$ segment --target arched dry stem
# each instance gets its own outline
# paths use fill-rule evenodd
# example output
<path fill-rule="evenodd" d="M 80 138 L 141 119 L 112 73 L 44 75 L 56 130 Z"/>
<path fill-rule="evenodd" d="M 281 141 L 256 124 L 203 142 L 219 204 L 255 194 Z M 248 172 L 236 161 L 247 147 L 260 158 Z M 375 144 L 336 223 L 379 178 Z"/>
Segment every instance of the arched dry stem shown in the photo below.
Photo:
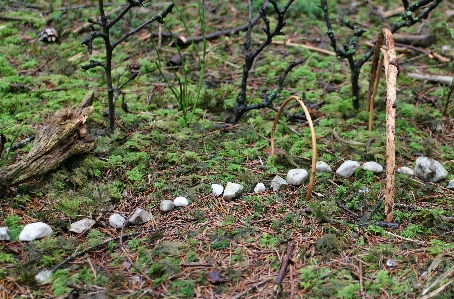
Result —
<path fill-rule="evenodd" d="M 380 50 L 385 39 L 387 48 L 384 54 L 384 61 L 387 87 L 386 110 L 386 174 L 385 197 L 385 221 L 391 222 L 393 218 L 394 192 L 395 168 L 395 130 L 396 108 L 396 82 L 399 71 L 398 62 L 396 56 L 393 37 L 391 31 L 384 27 L 380 32 L 375 46 L 370 78 L 369 85 L 369 89 L 367 99 L 368 101 L 367 106 L 371 114 L 373 107 L 373 99 L 375 95 L 374 86 L 375 81 L 379 81 L 380 64 L 379 62 Z M 371 122 L 368 127 L 371 129 Z"/>
<path fill-rule="evenodd" d="M 297 101 L 303 109 L 311 131 L 312 141 L 312 161 L 311 174 L 309 183 L 306 195 L 306 201 L 310 199 L 310 196 L 312 191 L 315 178 L 316 168 L 317 157 L 316 138 L 315 132 L 312 120 L 308 110 L 303 101 L 299 97 L 295 96 L 291 96 L 284 101 L 280 107 L 276 115 L 273 125 L 271 133 L 271 154 L 274 155 L 274 133 L 276 129 L 280 114 L 281 114 L 287 103 L 293 99 Z"/>

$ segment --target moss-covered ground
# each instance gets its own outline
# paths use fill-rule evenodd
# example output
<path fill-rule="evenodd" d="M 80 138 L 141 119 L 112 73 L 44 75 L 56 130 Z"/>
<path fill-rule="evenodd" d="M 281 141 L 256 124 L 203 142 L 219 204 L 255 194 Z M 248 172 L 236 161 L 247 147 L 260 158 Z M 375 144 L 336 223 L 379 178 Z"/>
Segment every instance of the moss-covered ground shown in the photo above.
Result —
<path fill-rule="evenodd" d="M 97 148 L 89 155 L 72 157 L 54 171 L 39 179 L 0 191 L 0 226 L 9 226 L 12 241 L 0 241 L 0 298 L 276 298 L 274 285 L 289 241 L 294 242 L 293 259 L 285 275 L 278 298 L 452 298 L 454 294 L 453 274 L 454 260 L 454 192 L 445 188 L 449 179 L 454 179 L 454 110 L 451 102 L 447 117 L 442 117 L 450 86 L 408 78 L 408 71 L 453 77 L 454 21 L 448 14 L 454 8 L 450 1 L 443 1 L 427 20 L 400 31 L 415 34 L 431 34 L 436 40 L 426 51 L 442 54 L 452 62 L 444 62 L 412 50 L 398 50 L 400 69 L 398 80 L 396 139 L 397 144 L 396 165 L 413 167 L 417 156 L 426 155 L 438 160 L 449 172 L 449 177 L 435 184 L 412 177 L 396 174 L 394 221 L 399 224 L 398 228 L 381 227 L 377 222 L 383 221 L 383 192 L 386 176 L 358 170 L 350 179 L 324 173 L 317 174 L 311 199 L 305 202 L 307 184 L 277 192 L 253 193 L 254 186 L 261 181 L 267 186 L 275 175 L 285 176 L 290 168 L 301 167 L 310 170 L 312 154 L 310 130 L 306 122 L 290 122 L 282 116 L 276 131 L 276 146 L 286 153 L 270 157 L 270 132 L 276 112 L 270 109 L 249 111 L 237 124 L 225 123 L 232 116 L 240 86 L 244 52 L 245 33 L 219 37 L 208 42 L 201 97 L 196 105 L 191 97 L 189 109 L 195 107 L 193 120 L 188 126 L 184 124 L 182 111 L 156 66 L 157 54 L 149 33 L 166 29 L 155 22 L 122 43 L 114 52 L 113 71 L 115 84 L 125 82 L 132 69 L 140 69 L 140 75 L 122 89 L 128 112 L 121 109 L 121 97 L 117 102 L 115 131 L 111 134 L 105 110 L 107 102 L 105 79 L 100 67 L 86 71 L 80 68 L 91 59 L 104 60 L 103 42 L 96 40 L 92 56 L 80 42 L 90 34 L 85 18 L 98 16 L 97 1 L 26 1 L 0 6 L 0 131 L 8 139 L 0 159 L 2 165 L 11 164 L 25 156 L 32 146 L 30 142 L 6 154 L 8 147 L 34 134 L 34 126 L 49 119 L 57 109 L 78 104 L 89 89 L 95 92 L 94 112 L 87 121 L 90 135 L 97 138 Z M 284 36 L 280 36 L 258 56 L 250 73 L 247 100 L 249 104 L 260 102 L 265 94 L 273 91 L 289 62 L 300 59 L 306 60 L 287 75 L 281 98 L 274 100 L 276 108 L 287 96 L 304 94 L 316 124 L 318 159 L 329 163 L 334 170 L 346 160 L 385 162 L 385 107 L 386 87 L 383 78 L 378 88 L 373 131 L 367 131 L 368 112 L 363 111 L 371 63 L 366 63 L 360 72 L 361 111 L 352 109 L 349 63 L 333 56 L 297 45 L 309 45 L 331 51 L 322 14 L 314 1 L 295 1 L 290 8 Z M 338 19 L 343 17 L 368 31 L 358 40 L 357 60 L 369 49 L 366 42 L 374 41 L 381 27 L 395 22 L 399 16 L 382 19 L 377 9 L 391 10 L 401 5 L 399 1 L 358 1 L 329 1 L 334 30 L 340 44 L 353 35 Z M 247 12 L 246 1 L 211 1 L 206 3 L 206 33 L 246 24 Z M 113 38 L 117 38 L 165 9 L 169 3 L 153 2 L 133 10 L 111 30 Z M 112 212 L 129 216 L 139 207 L 151 212 L 152 220 L 146 224 L 117 230 L 107 224 Z M 49 238 L 20 243 L 17 236 L 25 224 L 39 221 L 47 222 L 55 230 Z M 194 46 L 184 47 L 189 93 L 195 98 L 199 69 Z M 240 182 L 244 187 L 244 196 L 231 202 L 211 194 L 211 184 L 222 184 Z M 196 3 L 176 1 L 182 18 L 195 36 L 201 32 Z M 60 267 L 44 285 L 36 281 L 35 274 L 44 269 L 51 269 L 76 252 L 91 249 Z M 46 44 L 37 40 L 37 35 L 50 19 L 61 35 L 57 42 Z M 159 210 L 160 201 L 178 196 L 188 197 L 190 205 L 164 213 Z M 97 220 L 91 229 L 81 235 L 69 232 L 69 224 L 84 218 Z M 169 59 L 177 52 L 170 39 L 152 37 L 161 54 Z M 175 9 L 165 20 L 175 33 L 188 35 Z M 252 50 L 264 40 L 263 21 L 252 29 Z M 114 0 L 106 4 L 105 10 L 115 16 L 127 1 Z M 351 145 L 333 137 L 334 128 L 341 138 L 367 144 L 363 146 Z M 164 68 L 163 73 L 172 84 L 176 84 L 171 68 Z M 144 232 L 128 238 L 115 238 L 124 234 Z M 253 14 L 257 13 L 260 3 L 253 1 Z M 302 113 L 296 105 L 289 112 Z M 277 21 L 270 15 L 271 26 Z M 176 74 L 182 79 L 181 67 Z"/>

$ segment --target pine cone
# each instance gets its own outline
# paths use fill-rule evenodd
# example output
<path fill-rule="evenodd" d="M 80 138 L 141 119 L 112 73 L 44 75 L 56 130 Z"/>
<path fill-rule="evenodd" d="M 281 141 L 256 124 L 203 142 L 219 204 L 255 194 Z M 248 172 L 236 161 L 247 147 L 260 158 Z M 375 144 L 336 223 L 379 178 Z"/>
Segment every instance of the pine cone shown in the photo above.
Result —
<path fill-rule="evenodd" d="M 38 38 L 39 40 L 47 43 L 51 43 L 55 42 L 59 38 L 59 34 L 55 27 L 51 26 L 47 26 L 38 34 Z"/>

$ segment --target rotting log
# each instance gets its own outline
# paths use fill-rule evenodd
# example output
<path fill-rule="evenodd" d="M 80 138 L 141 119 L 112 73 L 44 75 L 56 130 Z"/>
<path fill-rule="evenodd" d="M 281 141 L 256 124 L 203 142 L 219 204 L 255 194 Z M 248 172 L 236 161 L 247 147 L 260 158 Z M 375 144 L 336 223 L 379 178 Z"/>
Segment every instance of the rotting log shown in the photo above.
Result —
<path fill-rule="evenodd" d="M 36 137 L 32 148 L 27 156 L 14 164 L 8 165 L 0 168 L 0 189 L 20 184 L 42 176 L 47 173 L 57 168 L 63 161 L 72 156 L 91 152 L 96 146 L 95 139 L 87 134 L 86 121 L 88 117 L 94 110 L 92 104 L 94 96 L 94 92 L 89 92 L 78 106 L 71 108 L 64 108 L 59 110 L 47 121 L 35 127 L 36 133 Z"/>

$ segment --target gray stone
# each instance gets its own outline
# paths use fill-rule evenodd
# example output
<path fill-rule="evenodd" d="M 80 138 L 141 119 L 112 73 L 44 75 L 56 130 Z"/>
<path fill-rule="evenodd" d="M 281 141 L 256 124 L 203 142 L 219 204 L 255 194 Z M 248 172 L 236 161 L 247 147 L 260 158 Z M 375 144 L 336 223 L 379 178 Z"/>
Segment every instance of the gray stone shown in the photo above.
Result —
<path fill-rule="evenodd" d="M 6 241 L 4 240 L 9 241 L 10 239 L 10 231 L 8 227 L 0 227 L 0 241 Z"/>
<path fill-rule="evenodd" d="M 285 180 L 281 177 L 277 175 L 272 179 L 271 184 L 271 188 L 275 191 L 277 191 L 285 189 L 288 187 L 288 184 L 286 180 Z"/>
<path fill-rule="evenodd" d="M 409 176 L 413 176 L 415 175 L 415 171 L 412 169 L 408 167 L 402 166 L 404 167 L 399 167 L 396 171 L 397 173 L 404 174 Z"/>
<path fill-rule="evenodd" d="M 424 181 L 437 182 L 442 179 L 446 177 L 448 174 L 447 170 L 437 161 L 431 158 L 425 157 L 418 157 L 416 161 L 415 172 L 416 176 Z"/>
<path fill-rule="evenodd" d="M 325 162 L 321 161 L 318 161 L 316 164 L 316 171 L 319 172 L 326 172 L 331 173 L 332 171 L 331 167 Z"/>
<path fill-rule="evenodd" d="M 175 203 L 173 201 L 169 200 L 162 200 L 160 204 L 160 209 L 162 212 L 166 212 L 170 211 L 175 208 Z"/>
<path fill-rule="evenodd" d="M 378 163 L 371 161 L 363 164 L 362 167 L 363 170 L 367 170 L 377 174 L 382 173 L 384 169 L 383 170 L 383 166 Z"/>
<path fill-rule="evenodd" d="M 446 188 L 450 189 L 454 189 L 454 180 L 450 180 Z"/>
<path fill-rule="evenodd" d="M 74 232 L 79 234 L 83 232 L 92 226 L 95 222 L 95 220 L 90 219 L 86 218 L 78 221 L 71 224 L 69 231 Z"/>
<path fill-rule="evenodd" d="M 288 171 L 287 175 L 286 180 L 289 185 L 296 185 L 298 186 L 302 184 L 306 180 L 308 176 L 308 172 L 306 170 L 302 169 L 292 169 Z"/>
<path fill-rule="evenodd" d="M 140 208 L 137 208 L 135 212 L 133 214 L 128 220 L 131 224 L 136 225 L 142 224 L 147 222 L 151 220 L 151 216 L 149 212 Z"/>
<path fill-rule="evenodd" d="M 337 170 L 336 173 L 337 174 L 343 177 L 348 177 L 352 175 L 359 167 L 360 169 L 360 165 L 358 162 L 350 160 L 346 160 Z"/>
<path fill-rule="evenodd" d="M 256 193 L 258 193 L 266 191 L 266 188 L 264 184 L 263 183 L 259 183 L 255 186 L 254 191 Z"/>
<path fill-rule="evenodd" d="M 127 219 L 121 215 L 117 213 L 113 213 L 109 218 L 109 224 L 113 227 L 118 229 L 123 228 L 127 221 Z"/>
<path fill-rule="evenodd" d="M 187 206 L 189 203 L 186 197 L 184 197 L 180 196 L 180 197 L 175 198 L 173 202 L 174 202 L 175 206 L 180 207 Z"/>
<path fill-rule="evenodd" d="M 48 225 L 42 222 L 38 222 L 36 223 L 32 223 L 25 226 L 21 232 L 19 236 L 19 240 L 22 241 L 31 241 L 48 236 L 53 232 L 51 227 Z"/>
<path fill-rule="evenodd" d="M 224 190 L 223 198 L 227 200 L 232 200 L 237 198 L 241 196 L 243 191 L 243 186 L 239 184 L 235 183 L 228 182 Z"/>

